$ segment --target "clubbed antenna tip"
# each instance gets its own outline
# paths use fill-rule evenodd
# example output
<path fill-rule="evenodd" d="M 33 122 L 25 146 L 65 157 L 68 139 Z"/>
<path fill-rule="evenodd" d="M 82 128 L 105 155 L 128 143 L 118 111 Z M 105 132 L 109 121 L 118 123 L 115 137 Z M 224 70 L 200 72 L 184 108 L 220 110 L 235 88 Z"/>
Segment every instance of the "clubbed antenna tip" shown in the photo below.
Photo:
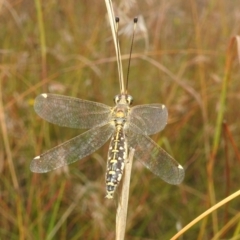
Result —
<path fill-rule="evenodd" d="M 130 65 L 132 52 L 134 39 L 135 31 L 138 19 L 136 16 L 133 21 L 134 22 L 133 31 L 131 45 L 130 49 L 130 53 L 128 67 L 126 82 L 126 88 L 125 86 L 126 90 L 126 94 L 128 90 L 128 82 L 130 69 Z"/>

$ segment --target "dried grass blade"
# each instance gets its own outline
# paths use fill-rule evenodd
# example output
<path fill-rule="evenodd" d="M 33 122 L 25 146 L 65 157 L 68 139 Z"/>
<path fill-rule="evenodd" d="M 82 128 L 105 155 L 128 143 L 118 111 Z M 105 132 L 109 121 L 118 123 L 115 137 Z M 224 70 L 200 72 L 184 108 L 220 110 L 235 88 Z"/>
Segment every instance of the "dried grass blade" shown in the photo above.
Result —
<path fill-rule="evenodd" d="M 124 239 L 126 226 L 127 212 L 128 207 L 129 191 L 130 183 L 131 173 L 133 158 L 135 150 L 132 148 L 131 147 L 130 152 L 128 158 L 128 162 L 126 163 L 125 170 L 123 178 L 123 183 L 122 187 L 118 204 L 118 206 L 116 218 L 116 240 L 122 240 Z"/>

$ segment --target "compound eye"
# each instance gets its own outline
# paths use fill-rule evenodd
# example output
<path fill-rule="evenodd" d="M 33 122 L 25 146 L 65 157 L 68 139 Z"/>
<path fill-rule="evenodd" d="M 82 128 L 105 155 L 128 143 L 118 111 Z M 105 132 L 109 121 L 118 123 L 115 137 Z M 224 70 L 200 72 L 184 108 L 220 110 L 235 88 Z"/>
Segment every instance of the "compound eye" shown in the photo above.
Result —
<path fill-rule="evenodd" d="M 128 94 L 127 101 L 130 106 L 133 102 L 133 97 L 129 95 Z"/>
<path fill-rule="evenodd" d="M 120 95 L 116 95 L 113 100 L 114 100 L 114 103 L 117 104 L 120 100 Z"/>

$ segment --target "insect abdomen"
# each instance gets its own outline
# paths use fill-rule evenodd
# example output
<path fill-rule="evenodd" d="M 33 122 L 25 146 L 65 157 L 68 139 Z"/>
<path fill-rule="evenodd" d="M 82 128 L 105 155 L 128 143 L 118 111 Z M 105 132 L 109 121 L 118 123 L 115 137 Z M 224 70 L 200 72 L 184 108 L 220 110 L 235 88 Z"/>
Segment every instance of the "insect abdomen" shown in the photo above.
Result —
<path fill-rule="evenodd" d="M 111 140 L 108 155 L 107 167 L 106 178 L 106 191 L 107 193 L 106 198 L 113 198 L 113 195 L 122 177 L 125 161 L 127 157 L 127 144 L 125 136 L 122 125 L 117 125 L 116 127 L 116 131 L 113 136 Z"/>

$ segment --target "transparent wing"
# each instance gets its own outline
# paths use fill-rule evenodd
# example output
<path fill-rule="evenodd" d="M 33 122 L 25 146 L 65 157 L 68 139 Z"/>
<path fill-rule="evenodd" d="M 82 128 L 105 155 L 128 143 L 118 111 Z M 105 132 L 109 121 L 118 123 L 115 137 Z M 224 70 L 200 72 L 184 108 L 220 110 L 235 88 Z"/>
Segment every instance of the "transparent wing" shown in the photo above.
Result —
<path fill-rule="evenodd" d="M 129 130 L 128 130 L 127 134 L 129 146 L 135 149 L 135 153 L 134 156 L 139 160 L 151 171 L 165 181 L 170 184 L 176 185 L 181 183 L 184 177 L 184 170 L 182 166 L 177 162 L 165 151 L 160 147 L 151 139 L 145 135 L 137 134 Z"/>
<path fill-rule="evenodd" d="M 160 131 L 165 127 L 167 123 L 168 113 L 166 108 L 165 105 L 157 104 L 149 104 L 147 105 L 142 105 L 136 106 L 130 109 L 129 120 L 129 122 L 135 125 L 146 135 L 151 135 L 156 133 Z"/>
<path fill-rule="evenodd" d="M 111 114 L 111 107 L 100 103 L 89 101 L 71 97 L 53 94 L 46 94 L 46 93 L 38 96 L 35 100 L 34 108 L 38 115 L 49 122 L 56 124 L 60 126 L 83 129 L 90 128 L 102 125 L 110 121 Z"/>
<path fill-rule="evenodd" d="M 102 146 L 111 136 L 114 130 L 114 128 L 110 123 L 101 127 L 93 128 L 78 136 L 38 156 L 33 159 L 30 166 L 31 171 L 39 173 L 47 172 L 58 168 L 63 166 L 74 162 L 92 153 Z"/>

